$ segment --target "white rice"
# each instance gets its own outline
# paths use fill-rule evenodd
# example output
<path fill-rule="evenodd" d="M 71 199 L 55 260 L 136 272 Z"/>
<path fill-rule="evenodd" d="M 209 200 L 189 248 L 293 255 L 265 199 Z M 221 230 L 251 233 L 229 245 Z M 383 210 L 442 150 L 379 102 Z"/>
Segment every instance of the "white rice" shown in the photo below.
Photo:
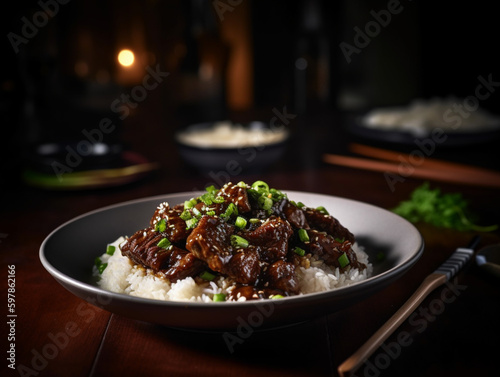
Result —
<path fill-rule="evenodd" d="M 191 276 L 173 283 L 156 275 L 152 272 L 134 264 L 129 258 L 121 254 L 120 246 L 126 239 L 122 237 L 111 244 L 116 247 L 113 256 L 105 253 L 100 257 L 101 261 L 108 264 L 101 275 L 94 266 L 94 275 L 99 277 L 97 285 L 101 288 L 110 291 L 140 297 L 168 301 L 186 301 L 211 302 L 214 294 L 219 293 L 229 294 L 234 283 L 228 278 L 218 277 L 210 282 L 197 282 Z M 320 292 L 340 288 L 366 279 L 371 276 L 372 266 L 368 260 L 368 256 L 361 247 L 354 243 L 353 248 L 360 263 L 367 265 L 366 269 L 360 271 L 354 267 L 342 272 L 337 268 L 333 268 L 327 265 L 322 261 L 312 257 L 309 268 L 299 267 L 296 272 L 300 287 L 301 294 Z M 239 300 L 245 300 L 244 296 Z"/>

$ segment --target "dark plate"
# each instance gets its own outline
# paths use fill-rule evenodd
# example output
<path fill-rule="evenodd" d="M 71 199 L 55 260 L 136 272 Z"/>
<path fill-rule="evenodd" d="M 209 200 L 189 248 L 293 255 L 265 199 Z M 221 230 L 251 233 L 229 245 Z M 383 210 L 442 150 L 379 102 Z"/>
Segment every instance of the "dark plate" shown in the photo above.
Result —
<path fill-rule="evenodd" d="M 159 203 L 165 201 L 173 205 L 201 194 L 200 192 L 188 192 L 135 200 L 99 209 L 80 216 L 58 227 L 45 239 L 40 249 L 40 260 L 47 271 L 63 286 L 78 297 L 113 313 L 171 327 L 195 330 L 233 330 L 243 325 L 258 329 L 277 327 L 303 322 L 341 309 L 376 292 L 401 277 L 421 256 L 424 245 L 421 235 L 412 224 L 391 212 L 369 204 L 332 196 L 291 191 L 287 192 L 289 199 L 302 202 L 311 207 L 323 206 L 356 235 L 359 245 L 365 248 L 374 266 L 373 276 L 368 279 L 351 285 L 326 292 L 302 295 L 275 300 L 211 303 L 183 302 L 171 302 L 140 298 L 102 290 L 93 283 L 92 270 L 95 258 L 104 252 L 107 244 L 124 235 L 130 235 L 147 225 L 152 214 Z M 378 262 L 376 257 L 382 251 L 385 255 L 384 262 Z"/>
<path fill-rule="evenodd" d="M 367 139 L 383 142 L 408 145 L 415 145 L 415 143 L 422 142 L 429 138 L 441 147 L 459 147 L 487 143 L 495 140 L 500 139 L 500 129 L 480 132 L 439 132 L 434 135 L 430 134 L 425 136 L 417 136 L 409 132 L 378 129 L 365 126 L 362 121 L 364 115 L 356 115 L 354 116 L 349 116 L 348 120 L 345 124 L 346 129 L 351 133 L 357 136 Z"/>

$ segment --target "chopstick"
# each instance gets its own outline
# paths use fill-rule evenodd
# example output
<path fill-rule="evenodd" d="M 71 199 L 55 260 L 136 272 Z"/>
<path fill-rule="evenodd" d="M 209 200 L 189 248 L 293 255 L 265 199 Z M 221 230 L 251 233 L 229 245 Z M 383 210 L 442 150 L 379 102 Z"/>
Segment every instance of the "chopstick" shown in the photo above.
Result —
<path fill-rule="evenodd" d="M 490 170 L 478 167 L 430 158 L 425 156 L 414 163 L 417 166 L 432 169 L 445 169 L 460 172 L 477 174 L 478 172 L 490 174 L 495 173 Z M 410 155 L 389 150 L 364 145 L 355 143 L 349 144 L 349 149 L 353 152 L 364 156 L 391 161 L 401 161 L 399 160 L 411 161 Z M 500 174 L 496 173 L 499 177 Z"/>
<path fill-rule="evenodd" d="M 390 161 L 391 162 L 331 154 L 324 154 L 322 159 L 326 162 L 335 165 L 388 173 L 397 174 L 403 178 L 410 177 L 429 179 L 440 181 L 488 187 L 500 187 L 500 173 L 491 170 L 455 163 L 428 158 L 422 158 L 416 161 L 415 157 L 407 154 L 356 144 L 351 144 L 351 151 L 367 156 Z"/>
<path fill-rule="evenodd" d="M 353 375 L 361 366 L 396 329 L 412 314 L 429 294 L 438 287 L 444 284 L 457 274 L 470 259 L 474 251 L 480 240 L 480 236 L 475 236 L 466 248 L 457 248 L 453 254 L 440 266 L 432 273 L 425 278 L 417 289 L 392 317 L 377 331 L 352 355 L 341 364 L 338 368 L 339 376 L 344 377 Z"/>

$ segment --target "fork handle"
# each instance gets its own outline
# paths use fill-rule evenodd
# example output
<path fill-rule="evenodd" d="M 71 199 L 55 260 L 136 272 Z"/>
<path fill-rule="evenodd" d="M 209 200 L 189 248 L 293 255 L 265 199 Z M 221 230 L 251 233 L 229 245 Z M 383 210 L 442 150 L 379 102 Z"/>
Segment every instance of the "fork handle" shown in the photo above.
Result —
<path fill-rule="evenodd" d="M 447 281 L 446 275 L 436 272 L 427 276 L 413 294 L 395 314 L 375 333 L 350 357 L 341 364 L 338 368 L 339 375 L 343 377 L 349 376 L 357 370 L 373 353 L 418 307 L 425 298 L 435 289 Z"/>

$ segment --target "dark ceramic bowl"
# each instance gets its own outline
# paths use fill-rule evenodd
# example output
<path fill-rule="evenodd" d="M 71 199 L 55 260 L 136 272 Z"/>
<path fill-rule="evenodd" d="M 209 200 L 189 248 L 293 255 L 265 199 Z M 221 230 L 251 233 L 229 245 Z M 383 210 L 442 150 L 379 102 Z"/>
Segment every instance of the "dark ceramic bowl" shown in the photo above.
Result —
<path fill-rule="evenodd" d="M 65 288 L 83 300 L 116 314 L 171 327 L 205 331 L 234 330 L 243 323 L 254 323 L 252 330 L 280 327 L 303 322 L 337 311 L 369 296 L 396 281 L 412 267 L 422 255 L 424 242 L 419 232 L 411 223 L 391 212 L 369 204 L 332 196 L 310 193 L 286 191 L 290 200 L 300 201 L 312 207 L 323 206 L 356 235 L 359 246 L 363 247 L 373 265 L 373 273 L 370 278 L 353 284 L 332 290 L 288 297 L 278 300 L 265 300 L 234 302 L 223 302 L 163 301 L 143 298 L 105 291 L 96 285 L 91 273 L 95 258 L 105 252 L 107 244 L 122 236 L 129 235 L 148 225 L 151 214 L 161 202 L 167 201 L 173 204 L 181 203 L 203 192 L 188 192 L 141 199 L 113 205 L 84 214 L 60 226 L 47 236 L 40 248 L 41 265 Z M 376 257 L 382 252 L 386 257 L 382 260 Z"/>
<path fill-rule="evenodd" d="M 276 162 L 282 157 L 285 151 L 289 134 L 287 130 L 283 128 L 276 129 L 265 123 L 256 121 L 244 124 L 238 124 L 240 128 L 239 137 L 232 140 L 228 139 L 227 133 L 217 140 L 207 138 L 206 132 L 214 129 L 222 122 L 193 124 L 176 133 L 175 138 L 180 155 L 186 163 L 204 173 L 224 171 L 231 175 L 235 175 L 243 173 L 257 173 L 262 171 L 267 167 Z M 241 139 L 242 133 L 251 132 L 255 135 L 264 134 L 271 135 L 272 141 L 261 138 Z"/>

